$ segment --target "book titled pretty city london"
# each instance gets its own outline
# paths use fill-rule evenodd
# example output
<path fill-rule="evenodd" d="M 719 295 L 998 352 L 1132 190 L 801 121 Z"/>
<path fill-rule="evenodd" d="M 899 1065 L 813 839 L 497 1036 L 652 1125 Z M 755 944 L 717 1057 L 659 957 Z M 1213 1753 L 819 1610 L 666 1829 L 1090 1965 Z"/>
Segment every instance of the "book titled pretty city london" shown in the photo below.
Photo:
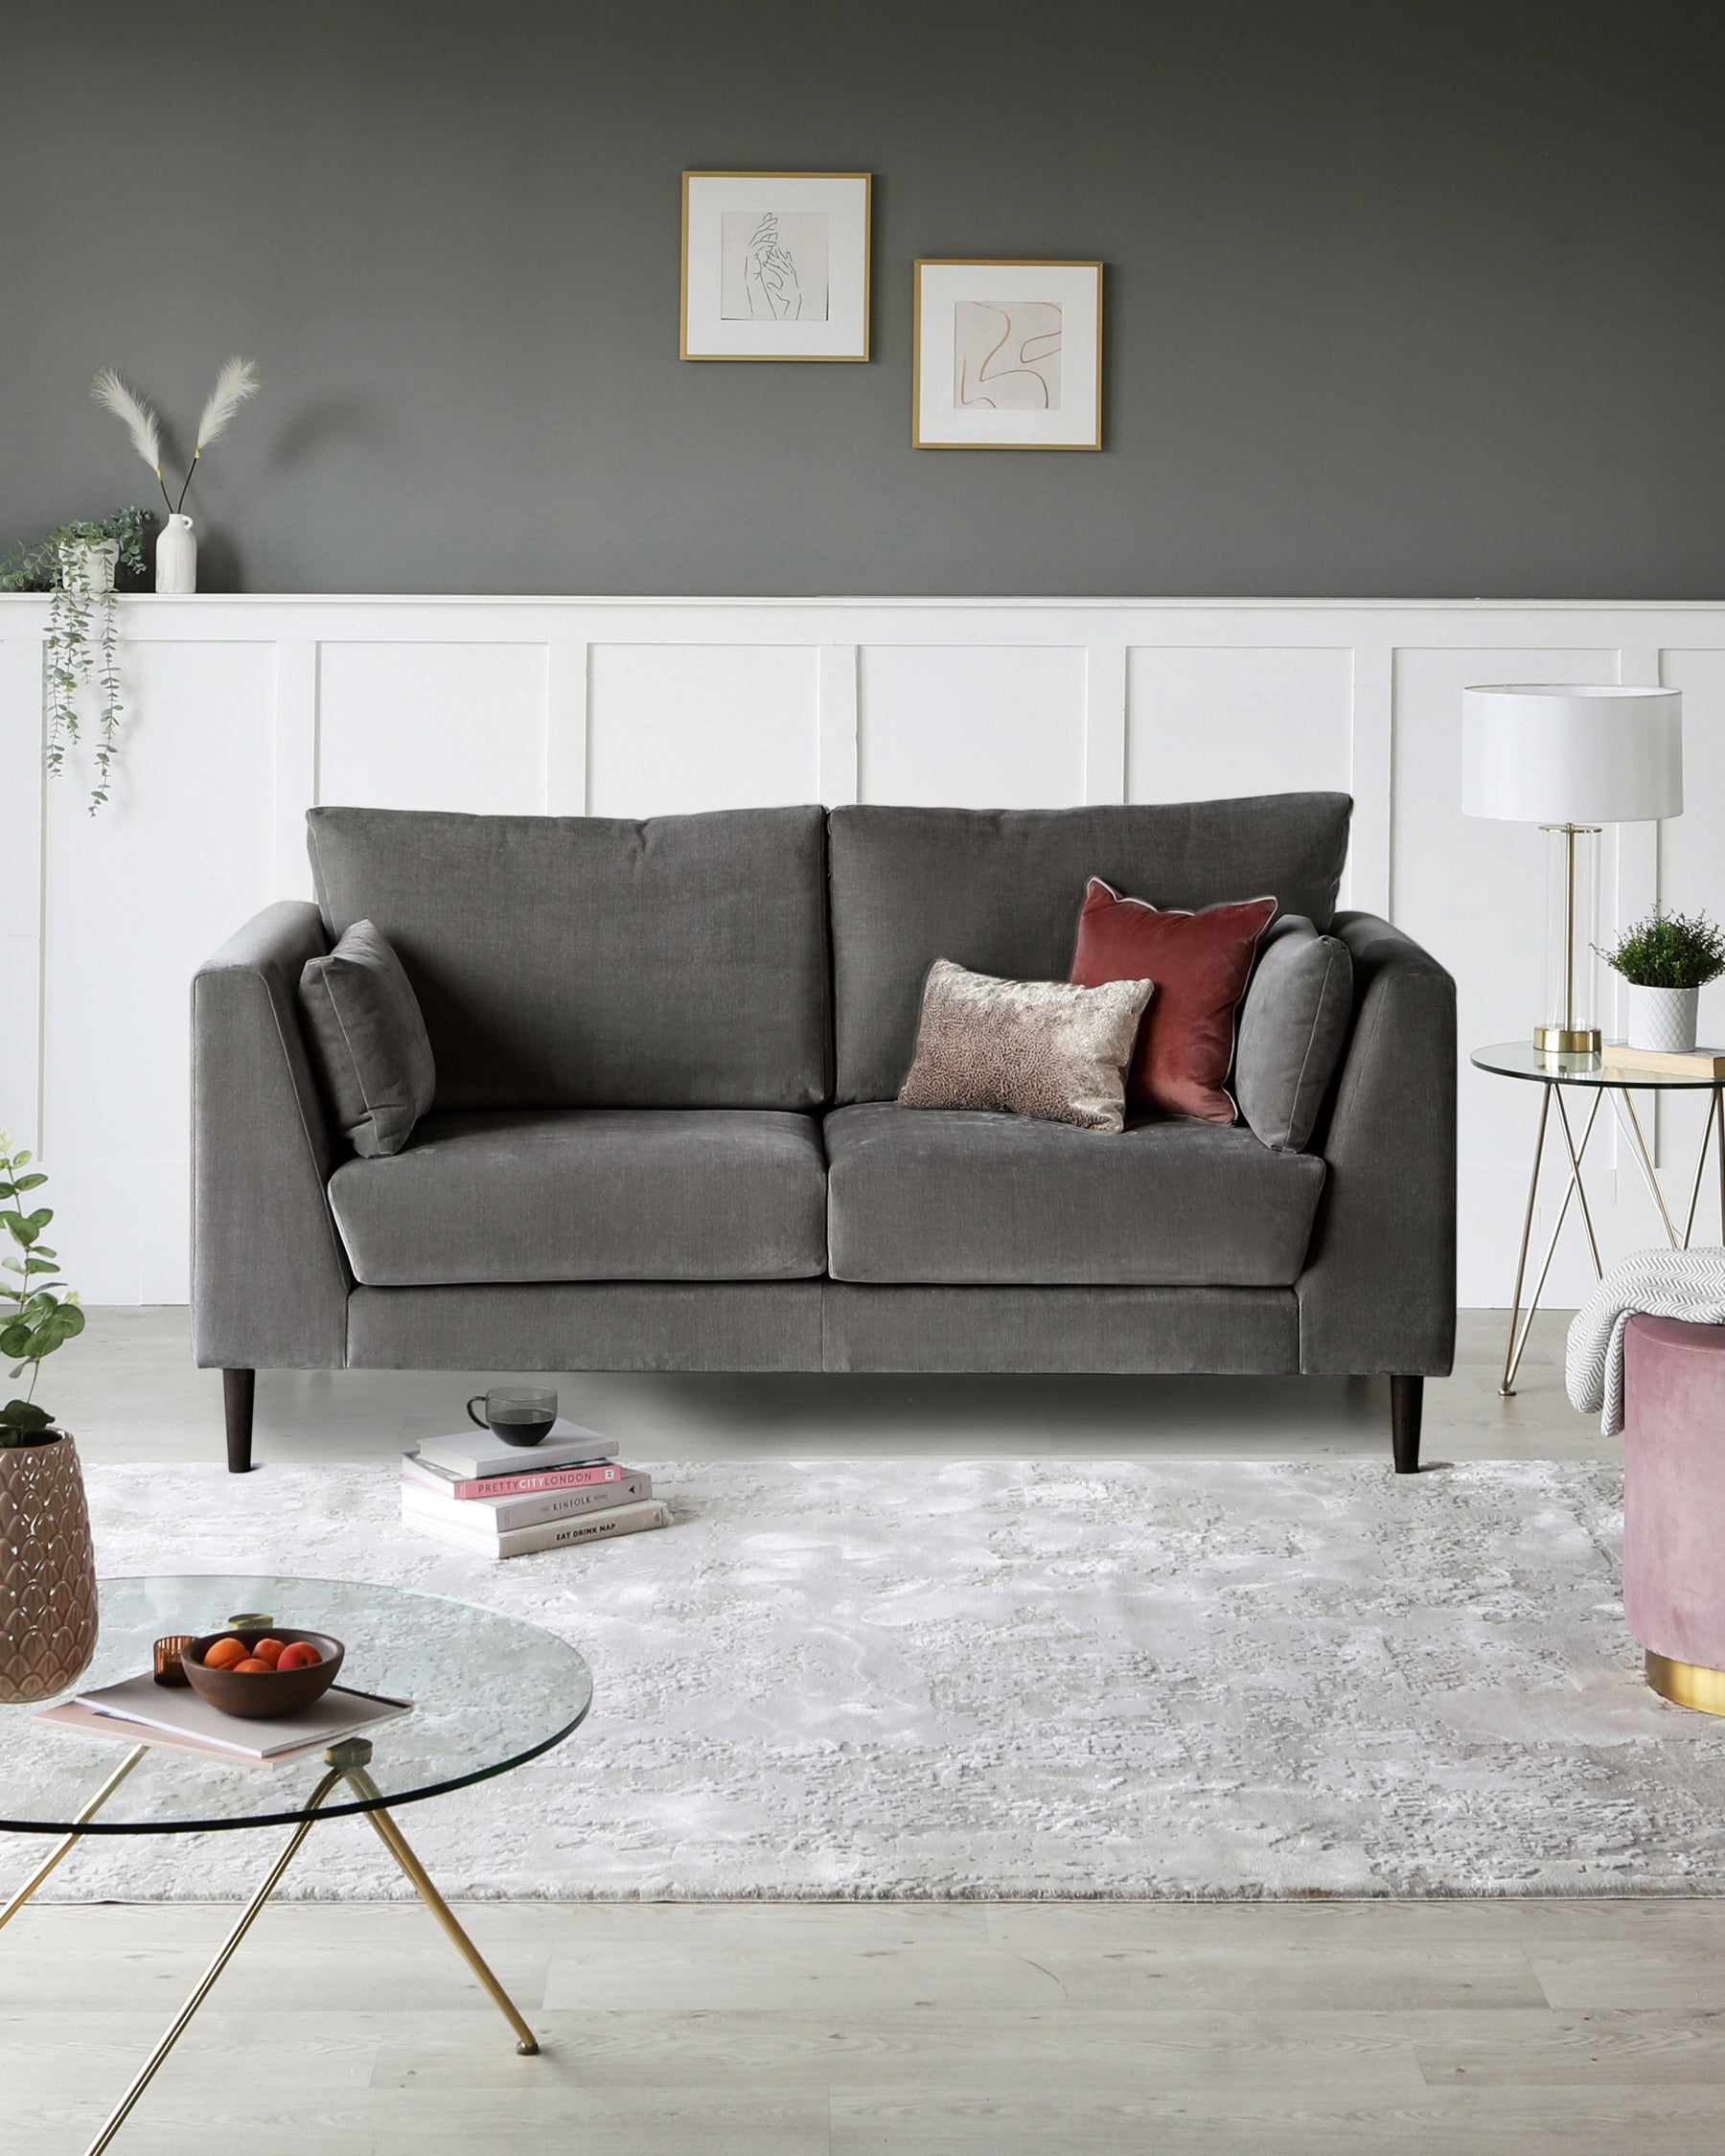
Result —
<path fill-rule="evenodd" d="M 425 1442 L 402 1456 L 402 1524 L 413 1531 L 500 1559 L 635 1532 L 671 1524 L 669 1507 L 654 1497 L 649 1474 L 616 1462 L 617 1443 L 560 1418 L 531 1455 L 476 1431 Z"/>

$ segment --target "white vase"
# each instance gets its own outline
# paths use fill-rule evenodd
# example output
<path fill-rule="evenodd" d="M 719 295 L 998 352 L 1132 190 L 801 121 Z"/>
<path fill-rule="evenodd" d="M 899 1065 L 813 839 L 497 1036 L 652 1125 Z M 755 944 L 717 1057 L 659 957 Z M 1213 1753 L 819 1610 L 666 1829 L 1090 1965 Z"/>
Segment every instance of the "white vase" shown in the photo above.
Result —
<path fill-rule="evenodd" d="M 158 593 L 180 595 L 195 593 L 196 588 L 196 543 L 192 517 L 175 512 L 171 516 L 157 538 L 155 551 L 155 588 Z"/>
<path fill-rule="evenodd" d="M 119 543 L 112 539 L 104 541 L 63 541 L 58 549 L 64 582 L 70 589 L 80 578 L 91 596 L 99 596 L 114 590 L 119 555 Z"/>
<path fill-rule="evenodd" d="M 1691 1051 L 1696 1045 L 1698 990 L 1640 986 L 1626 982 L 1626 1044 L 1635 1048 L 1676 1053 Z"/>

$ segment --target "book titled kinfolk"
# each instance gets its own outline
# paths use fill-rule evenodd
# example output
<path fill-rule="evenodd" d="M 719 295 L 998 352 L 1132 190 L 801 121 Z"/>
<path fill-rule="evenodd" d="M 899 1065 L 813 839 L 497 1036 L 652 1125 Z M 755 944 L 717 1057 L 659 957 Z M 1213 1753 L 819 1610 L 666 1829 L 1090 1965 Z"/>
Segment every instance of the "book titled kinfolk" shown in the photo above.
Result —
<path fill-rule="evenodd" d="M 544 1439 L 531 1447 L 513 1446 L 479 1429 L 422 1442 L 417 1450 L 422 1460 L 464 1479 L 489 1479 L 492 1476 L 544 1472 L 566 1467 L 615 1461 L 620 1447 L 617 1441 L 559 1417 Z"/>
<path fill-rule="evenodd" d="M 447 1485 L 441 1489 L 428 1485 L 404 1473 L 402 1493 L 403 1517 L 451 1518 L 453 1524 L 478 1535 L 493 1535 L 643 1500 L 652 1496 L 652 1478 L 643 1471 L 624 1470 L 615 1480 L 597 1485 L 561 1489 L 517 1496 L 456 1498 Z"/>
<path fill-rule="evenodd" d="M 434 1510 L 419 1507 L 403 1512 L 404 1523 L 418 1531 L 477 1553 L 508 1558 L 670 1525 L 671 1510 L 662 1500 L 648 1499 L 562 1520 L 499 1532 L 483 1519 L 471 1527 L 464 1523 L 470 1507 L 449 1505 Z"/>

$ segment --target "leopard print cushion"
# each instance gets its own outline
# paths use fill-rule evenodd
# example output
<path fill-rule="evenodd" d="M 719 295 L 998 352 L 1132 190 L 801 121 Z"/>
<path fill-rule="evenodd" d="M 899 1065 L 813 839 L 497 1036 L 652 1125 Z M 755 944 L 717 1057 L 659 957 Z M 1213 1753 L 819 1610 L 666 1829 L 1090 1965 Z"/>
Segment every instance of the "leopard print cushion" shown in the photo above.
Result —
<path fill-rule="evenodd" d="M 1154 983 L 1147 979 L 1117 981 L 1095 987 L 1003 979 L 971 972 L 945 958 L 935 960 L 927 977 L 914 1061 L 897 1098 L 906 1107 L 1007 1112 L 1117 1134 L 1124 1124 L 1124 1074 Z"/>

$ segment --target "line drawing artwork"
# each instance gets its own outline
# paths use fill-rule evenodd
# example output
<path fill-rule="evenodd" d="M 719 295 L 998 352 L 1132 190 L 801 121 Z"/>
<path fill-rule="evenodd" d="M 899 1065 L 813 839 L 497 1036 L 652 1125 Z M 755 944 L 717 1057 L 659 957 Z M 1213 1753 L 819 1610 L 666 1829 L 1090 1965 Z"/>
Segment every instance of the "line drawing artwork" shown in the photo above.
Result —
<path fill-rule="evenodd" d="M 773 322 L 822 321 L 828 319 L 828 218 L 824 212 L 765 210 L 723 212 L 721 235 L 721 318 L 727 320 Z"/>
<path fill-rule="evenodd" d="M 955 408 L 1053 411 L 1061 409 L 1062 308 L 1053 302 L 960 300 L 954 303 L 954 398 Z"/>

